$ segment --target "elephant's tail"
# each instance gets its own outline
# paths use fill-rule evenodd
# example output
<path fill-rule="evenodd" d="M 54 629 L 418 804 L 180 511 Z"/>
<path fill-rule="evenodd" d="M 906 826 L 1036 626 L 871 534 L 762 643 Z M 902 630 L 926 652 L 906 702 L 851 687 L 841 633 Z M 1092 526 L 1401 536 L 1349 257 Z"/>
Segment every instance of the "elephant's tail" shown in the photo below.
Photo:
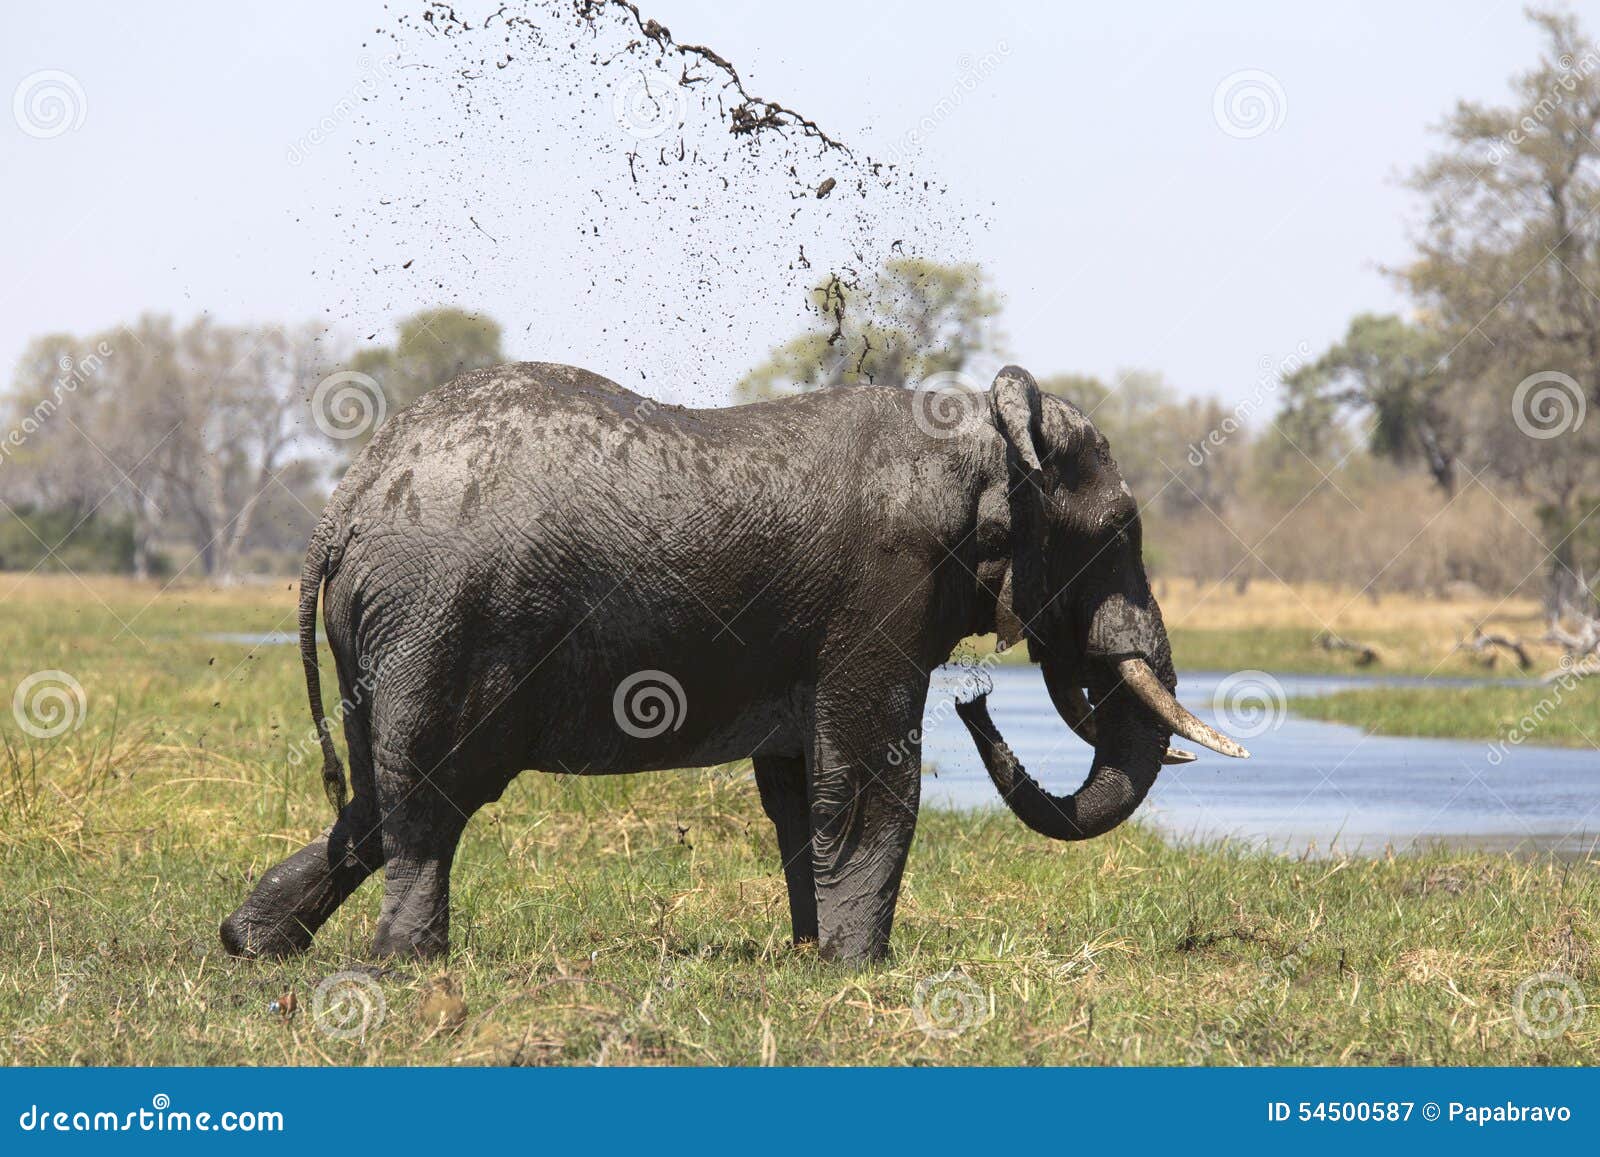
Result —
<path fill-rule="evenodd" d="M 299 642 L 311 712 L 323 756 L 323 785 L 329 801 L 336 813 L 344 808 L 348 792 L 346 778 L 325 716 L 322 702 L 316 633 L 317 604 L 329 557 L 329 520 L 325 517 L 314 532 L 305 557 L 299 592 L 298 622 Z"/>

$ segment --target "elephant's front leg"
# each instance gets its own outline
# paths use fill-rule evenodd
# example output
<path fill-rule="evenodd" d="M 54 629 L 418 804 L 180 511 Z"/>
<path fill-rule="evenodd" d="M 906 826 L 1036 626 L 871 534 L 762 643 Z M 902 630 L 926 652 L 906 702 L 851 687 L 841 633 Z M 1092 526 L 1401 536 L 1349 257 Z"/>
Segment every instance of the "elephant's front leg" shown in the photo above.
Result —
<path fill-rule="evenodd" d="M 814 942 L 818 939 L 817 901 L 814 883 L 810 811 L 805 758 L 768 755 L 753 758 L 754 771 L 763 807 L 776 828 L 780 857 L 785 875 L 790 906 L 794 944 Z"/>
<path fill-rule="evenodd" d="M 811 808 L 814 874 L 821 955 L 827 959 L 852 960 L 877 959 L 886 956 L 901 879 L 915 830 L 920 793 L 919 729 L 926 684 L 922 688 L 874 689 L 868 702 L 855 697 L 844 703 L 825 703 L 819 695 L 814 752 L 814 787 Z"/>

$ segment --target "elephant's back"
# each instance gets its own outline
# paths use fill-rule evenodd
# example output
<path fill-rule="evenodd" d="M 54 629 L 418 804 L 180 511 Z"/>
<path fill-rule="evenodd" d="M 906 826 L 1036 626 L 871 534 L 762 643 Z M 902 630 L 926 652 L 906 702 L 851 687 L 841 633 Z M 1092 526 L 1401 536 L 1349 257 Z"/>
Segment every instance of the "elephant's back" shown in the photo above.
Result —
<path fill-rule="evenodd" d="M 387 422 L 350 466 L 331 501 L 339 518 L 373 527 L 416 527 L 444 535 L 481 528 L 477 524 L 506 515 L 526 517 L 533 509 L 605 486 L 605 452 L 638 422 L 633 413 L 666 409 L 592 372 L 554 363 L 516 363 L 468 373 L 432 391 Z"/>
<path fill-rule="evenodd" d="M 674 606 L 686 582 L 710 604 L 736 613 L 763 590 L 778 591 L 775 572 L 805 585 L 797 600 L 821 599 L 837 587 L 851 553 L 867 544 L 833 531 L 859 500 L 849 478 L 850 449 L 834 439 L 830 454 L 810 445 L 828 433 L 815 410 L 827 409 L 826 400 L 699 411 L 656 402 L 582 369 L 545 363 L 520 363 L 467 374 L 432 392 L 388 421 L 349 469 L 330 503 L 331 534 L 345 581 L 387 603 L 387 585 L 404 589 L 400 600 L 414 605 L 418 588 L 467 602 L 497 602 L 537 591 L 569 607 L 638 601 L 641 618 Z M 834 541 L 845 549 L 817 550 L 818 541 Z"/>

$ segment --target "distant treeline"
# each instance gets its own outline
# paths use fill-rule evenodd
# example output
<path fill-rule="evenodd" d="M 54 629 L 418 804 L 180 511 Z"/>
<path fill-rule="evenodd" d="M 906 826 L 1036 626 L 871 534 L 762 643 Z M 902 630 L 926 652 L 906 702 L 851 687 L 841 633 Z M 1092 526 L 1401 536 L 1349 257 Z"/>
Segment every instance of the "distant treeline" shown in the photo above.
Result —
<path fill-rule="evenodd" d="M 482 316 L 440 308 L 401 321 L 391 344 L 360 347 L 321 326 L 227 326 L 202 317 L 184 326 L 155 315 L 94 335 L 47 334 L 29 345 L 0 404 L 0 569 L 93 571 L 200 577 L 223 583 L 247 572 L 292 573 L 326 495 L 351 454 L 388 414 L 462 371 L 502 361 L 499 326 Z"/>

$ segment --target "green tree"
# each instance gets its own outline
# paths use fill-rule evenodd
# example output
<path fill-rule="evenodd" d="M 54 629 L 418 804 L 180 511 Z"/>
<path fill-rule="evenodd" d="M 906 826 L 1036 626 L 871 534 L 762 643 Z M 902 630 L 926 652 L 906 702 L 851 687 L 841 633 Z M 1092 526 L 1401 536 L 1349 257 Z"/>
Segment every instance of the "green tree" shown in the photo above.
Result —
<path fill-rule="evenodd" d="M 976 356 L 993 351 L 995 340 L 991 324 L 1001 307 L 977 265 L 939 263 L 902 257 L 886 262 L 879 274 L 861 288 L 848 286 L 835 277 L 811 289 L 807 305 L 816 318 L 812 328 L 779 348 L 735 386 L 736 401 L 744 402 L 835 385 L 869 384 L 907 386 L 936 374 L 962 372 Z"/>
<path fill-rule="evenodd" d="M 1360 315 L 1352 321 L 1344 338 L 1319 358 L 1286 378 L 1283 422 L 1291 437 L 1314 454 L 1323 447 L 1333 426 L 1344 416 L 1351 415 L 1369 421 L 1369 448 L 1374 455 L 1406 466 L 1420 461 L 1446 496 L 1455 491 L 1457 462 L 1461 447 L 1461 426 L 1447 396 L 1455 380 L 1446 371 L 1442 334 L 1394 316 Z"/>

